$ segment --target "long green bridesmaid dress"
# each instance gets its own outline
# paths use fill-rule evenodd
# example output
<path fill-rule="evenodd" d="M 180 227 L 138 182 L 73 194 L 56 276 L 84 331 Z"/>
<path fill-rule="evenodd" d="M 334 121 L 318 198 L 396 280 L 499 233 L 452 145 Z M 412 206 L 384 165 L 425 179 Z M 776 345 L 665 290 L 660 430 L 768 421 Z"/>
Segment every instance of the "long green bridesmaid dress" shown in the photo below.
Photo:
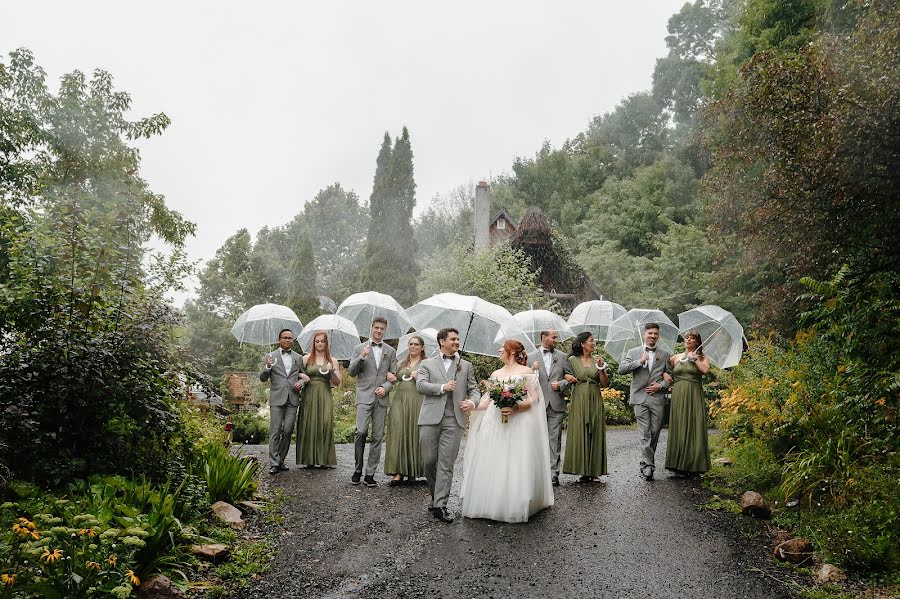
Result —
<path fill-rule="evenodd" d="M 333 399 L 330 381 L 331 377 L 331 366 L 310 363 L 304 369 L 310 380 L 303 389 L 301 406 L 302 414 L 298 421 L 296 458 L 297 464 L 310 465 L 333 466 L 337 464 L 335 447 L 333 437 Z"/>
<path fill-rule="evenodd" d="M 568 360 L 577 382 L 573 386 L 569 407 L 569 419 L 564 460 L 562 469 L 564 473 L 593 477 L 597 477 L 608 474 L 607 466 L 605 409 L 601 394 L 601 388 L 597 379 L 597 366 L 593 363 L 588 367 L 583 366 L 580 357 L 570 356 Z"/>
<path fill-rule="evenodd" d="M 668 437 L 666 452 L 665 468 L 670 470 L 697 473 L 707 472 L 711 466 L 708 447 L 707 422 L 708 412 L 702 389 L 702 374 L 694 361 L 677 362 L 673 370 L 674 385 L 672 391 Z"/>
<path fill-rule="evenodd" d="M 424 468 L 419 447 L 419 432 L 417 423 L 423 399 L 416 389 L 415 379 L 404 380 L 405 377 L 409 377 L 413 369 L 406 367 L 397 372 L 398 382 L 394 387 L 391 396 L 386 435 L 386 450 L 384 466 L 385 473 L 389 475 L 400 475 L 416 478 L 424 477 Z"/>

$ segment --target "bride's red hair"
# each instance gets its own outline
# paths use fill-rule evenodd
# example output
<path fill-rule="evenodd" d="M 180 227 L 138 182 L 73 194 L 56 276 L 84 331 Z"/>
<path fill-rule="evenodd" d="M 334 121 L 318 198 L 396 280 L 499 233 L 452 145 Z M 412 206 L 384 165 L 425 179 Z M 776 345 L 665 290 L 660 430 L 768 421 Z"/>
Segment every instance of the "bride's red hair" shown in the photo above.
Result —
<path fill-rule="evenodd" d="M 527 354 L 525 351 L 524 345 L 518 341 L 513 339 L 509 339 L 504 342 L 503 347 L 504 351 L 510 356 L 512 357 L 517 364 L 525 366 L 527 363 Z"/>

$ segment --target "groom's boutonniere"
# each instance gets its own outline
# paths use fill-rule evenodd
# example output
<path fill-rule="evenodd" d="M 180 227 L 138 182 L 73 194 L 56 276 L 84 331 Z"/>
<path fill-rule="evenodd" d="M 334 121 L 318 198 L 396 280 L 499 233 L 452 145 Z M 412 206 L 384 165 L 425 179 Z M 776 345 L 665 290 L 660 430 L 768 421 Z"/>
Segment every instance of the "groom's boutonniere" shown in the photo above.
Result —
<path fill-rule="evenodd" d="M 461 361 L 458 361 L 456 365 L 455 372 L 456 375 L 458 375 L 461 370 Z"/>

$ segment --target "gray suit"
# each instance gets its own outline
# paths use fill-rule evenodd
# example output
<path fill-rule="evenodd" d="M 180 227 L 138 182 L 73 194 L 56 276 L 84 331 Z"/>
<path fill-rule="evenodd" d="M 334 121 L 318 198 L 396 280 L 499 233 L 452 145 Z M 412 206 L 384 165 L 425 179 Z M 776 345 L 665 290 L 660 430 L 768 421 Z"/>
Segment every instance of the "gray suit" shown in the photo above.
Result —
<path fill-rule="evenodd" d="M 355 471 L 361 473 L 363 468 L 365 444 L 368 434 L 369 419 L 372 421 L 372 439 L 369 457 L 365 472 L 367 476 L 374 475 L 381 457 L 381 448 L 385 427 L 385 419 L 389 403 L 388 393 L 392 385 L 386 378 L 388 372 L 396 374 L 397 370 L 396 351 L 386 343 L 382 343 L 382 360 L 377 366 L 373 349 L 365 359 L 361 355 L 364 347 L 369 346 L 369 341 L 356 346 L 353 351 L 354 356 L 349 365 L 348 372 L 356 378 L 356 400 L 357 414 L 355 448 Z M 385 394 L 379 399 L 374 392 L 379 386 L 384 388 Z"/>
<path fill-rule="evenodd" d="M 286 372 L 282 360 L 282 352 L 280 348 L 268 354 L 274 362 L 271 368 L 264 367 L 258 378 L 263 382 L 270 381 L 270 392 L 269 407 L 270 413 L 269 458 L 272 466 L 278 466 L 282 464 L 288 452 L 300 401 L 300 392 L 294 389 L 293 385 L 298 381 L 302 363 L 302 355 L 291 350 L 291 368 Z"/>
<path fill-rule="evenodd" d="M 633 407 L 640 435 L 642 454 L 640 465 L 642 469 L 645 465 L 655 470 L 655 453 L 663 421 L 665 405 L 668 401 L 665 397 L 665 389 L 669 386 L 663 379 L 663 372 L 672 372 L 668 362 L 671 354 L 657 345 L 652 370 L 641 364 L 640 359 L 644 351 L 644 344 L 629 351 L 620 364 L 618 372 L 622 374 L 632 373 L 629 402 Z M 653 383 L 660 383 L 664 389 L 654 394 L 649 394 L 643 389 Z"/>
<path fill-rule="evenodd" d="M 552 360 L 549 372 L 547 371 L 543 356 L 543 348 L 539 346 L 537 350 L 528 354 L 527 361 L 529 366 L 539 362 L 538 378 L 546 404 L 546 412 L 550 449 L 550 468 L 552 475 L 559 475 L 561 463 L 560 455 L 561 451 L 562 424 L 565 417 L 566 403 L 563 393 L 568 384 L 563 376 L 567 358 L 564 352 L 554 349 L 552 353 Z M 552 382 L 560 382 L 560 391 L 555 391 L 551 386 Z"/>
<path fill-rule="evenodd" d="M 455 355 L 449 370 L 444 368 L 443 358 L 439 355 L 422 361 L 418 369 L 416 388 L 424 396 L 418 422 L 420 438 L 420 446 L 426 478 L 432 495 L 432 508 L 445 508 L 450 493 L 454 464 L 458 454 L 462 433 L 466 426 L 467 416 L 459 407 L 464 400 L 469 399 L 477 405 L 481 397 L 472 364 Z M 457 380 L 457 388 L 452 392 L 441 393 L 441 387 L 451 380 Z"/>

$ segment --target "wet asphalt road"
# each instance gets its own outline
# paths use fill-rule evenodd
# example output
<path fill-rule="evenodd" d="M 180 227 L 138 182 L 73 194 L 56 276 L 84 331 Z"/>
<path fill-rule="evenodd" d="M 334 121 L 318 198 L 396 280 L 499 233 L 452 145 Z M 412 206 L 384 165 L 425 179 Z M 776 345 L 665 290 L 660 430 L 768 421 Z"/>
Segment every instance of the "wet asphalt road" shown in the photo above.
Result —
<path fill-rule="evenodd" d="M 352 486 L 353 448 L 349 445 L 338 446 L 338 468 L 325 470 L 292 469 L 274 477 L 273 485 L 283 488 L 288 498 L 281 508 L 284 515 L 280 543 L 272 569 L 239 595 L 245 597 L 393 598 L 400 597 L 480 598 L 485 597 L 591 597 L 770 598 L 791 597 L 785 587 L 763 572 L 771 567 L 761 542 L 750 543 L 746 537 L 763 534 L 757 523 L 726 513 L 697 509 L 705 495 L 698 482 L 669 478 L 661 468 L 656 481 L 646 482 L 638 473 L 637 431 L 631 429 L 608 431 L 609 475 L 607 484 L 578 483 L 575 476 L 562 475 L 562 485 L 556 488 L 556 504 L 521 525 L 459 518 L 458 486 L 461 478 L 463 449 L 459 455 L 449 509 L 458 517 L 452 525 L 438 522 L 426 510 L 428 491 L 425 485 L 389 488 L 387 475 L 376 475 L 379 487 Z M 660 467 L 664 460 L 665 430 L 656 457 Z M 247 446 L 244 453 L 265 453 L 261 446 Z"/>

